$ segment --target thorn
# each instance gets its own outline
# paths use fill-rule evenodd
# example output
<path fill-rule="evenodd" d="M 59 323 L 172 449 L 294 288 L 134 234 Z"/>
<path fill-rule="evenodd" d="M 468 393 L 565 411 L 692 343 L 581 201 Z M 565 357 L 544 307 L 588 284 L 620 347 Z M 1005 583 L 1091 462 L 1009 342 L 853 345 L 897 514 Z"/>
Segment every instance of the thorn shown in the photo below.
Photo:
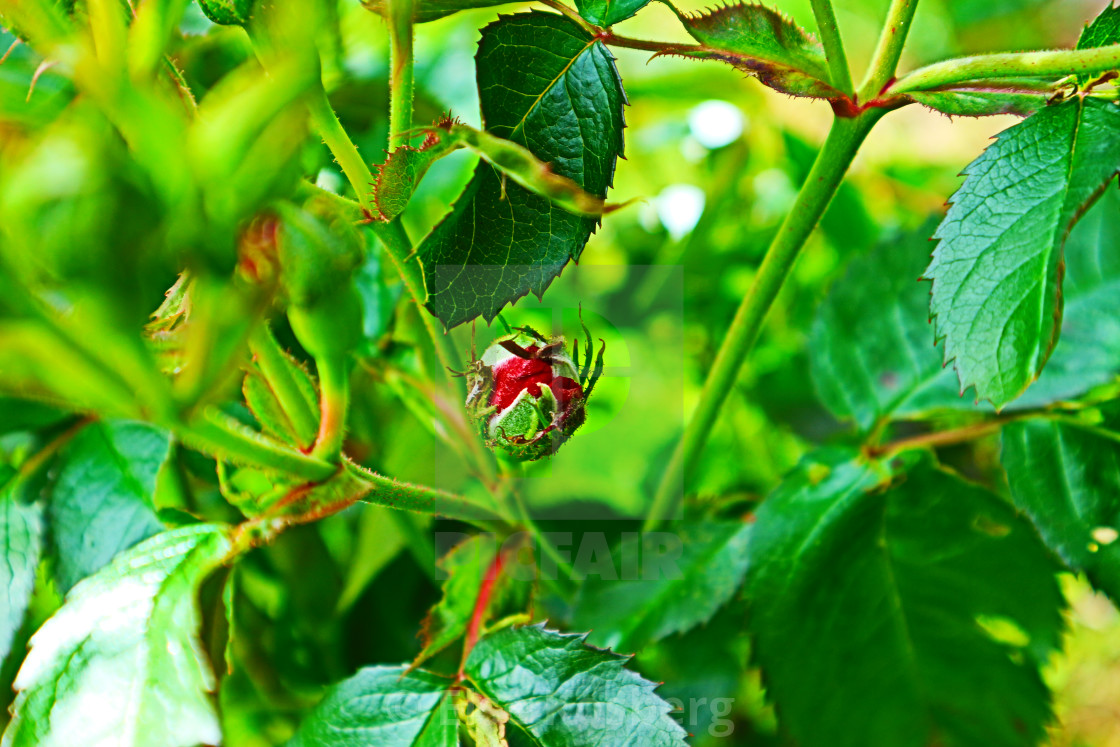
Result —
<path fill-rule="evenodd" d="M 0 66 L 4 63 L 13 50 L 21 43 L 21 40 L 17 38 L 12 43 L 2 57 L 0 57 Z"/>
<path fill-rule="evenodd" d="M 32 77 L 29 87 L 28 93 L 25 101 L 29 102 L 39 77 L 47 70 L 57 64 L 56 61 L 45 60 L 40 63 Z"/>

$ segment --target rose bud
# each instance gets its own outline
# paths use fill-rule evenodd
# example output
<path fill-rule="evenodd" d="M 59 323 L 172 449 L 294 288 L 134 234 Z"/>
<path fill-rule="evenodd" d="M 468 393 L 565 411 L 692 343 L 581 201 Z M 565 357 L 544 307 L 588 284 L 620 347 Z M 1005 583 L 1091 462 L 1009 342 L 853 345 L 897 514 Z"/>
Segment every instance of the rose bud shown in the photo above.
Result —
<path fill-rule="evenodd" d="M 545 338 L 526 326 L 495 341 L 464 375 L 468 378 L 467 408 L 487 445 L 519 461 L 530 461 L 554 453 L 586 419 L 585 404 L 602 373 L 605 344 L 599 350 L 593 373 L 591 339 L 588 332 L 582 369 L 578 339 L 568 355 L 563 337 Z"/>

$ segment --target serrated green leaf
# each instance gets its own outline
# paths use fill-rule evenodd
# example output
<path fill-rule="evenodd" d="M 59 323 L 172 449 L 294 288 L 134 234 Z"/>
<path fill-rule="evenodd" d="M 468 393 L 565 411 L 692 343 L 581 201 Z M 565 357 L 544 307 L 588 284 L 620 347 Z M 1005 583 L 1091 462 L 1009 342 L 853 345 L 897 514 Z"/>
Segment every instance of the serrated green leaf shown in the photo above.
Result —
<path fill-rule="evenodd" d="M 843 95 L 832 86 L 823 49 L 809 34 L 778 12 L 761 5 L 736 3 L 693 15 L 674 10 L 690 35 L 700 43 L 700 47 L 690 46 L 671 47 L 658 53 L 721 61 L 757 78 L 765 85 L 790 95 L 834 99 Z"/>
<path fill-rule="evenodd" d="M 1030 517 L 1046 544 L 1073 570 L 1085 572 L 1094 585 L 1115 600 L 1120 599 L 1120 543 L 1116 542 L 1120 525 L 1120 444 L 1096 431 L 1069 423 L 1046 420 L 1032 420 L 1010 424 L 1003 429 L 1001 461 L 1006 471 L 1015 505 Z"/>
<path fill-rule="evenodd" d="M 80 744 L 91 747 L 194 747 L 199 744 L 220 744 L 221 733 L 216 713 L 207 694 L 215 684 L 210 664 L 196 636 L 201 619 L 195 599 L 201 582 L 225 557 L 230 545 L 223 526 L 198 525 L 162 533 L 122 554 L 95 575 L 75 585 L 62 608 L 31 638 L 31 648 L 14 684 L 19 693 L 13 707 L 14 716 L 0 743 L 5 747 L 72 747 L 80 734 Z"/>
<path fill-rule="evenodd" d="M 632 651 L 672 634 L 684 632 L 710 619 L 732 596 L 741 584 L 747 571 L 750 525 L 739 522 L 707 522 L 683 525 L 677 533 L 682 553 L 669 565 L 653 569 L 635 568 L 638 578 L 588 580 L 581 588 L 573 616 L 573 627 L 594 631 L 588 638 L 594 643 L 617 650 Z M 620 558 L 640 558 L 664 539 L 656 534 L 625 538 L 617 553 Z M 645 578 L 647 571 L 655 577 Z"/>
<path fill-rule="evenodd" d="M 887 490 L 884 475 L 852 454 L 828 452 L 811 455 L 760 507 L 752 536 L 748 594 L 755 655 L 784 728 L 800 747 L 831 747 L 1020 746 L 1038 742 L 1051 715 L 1048 692 L 1038 670 L 1061 641 L 1063 603 L 1051 560 L 1030 527 L 1000 498 L 922 462 Z"/>
<path fill-rule="evenodd" d="M 931 308 L 938 336 L 945 339 L 945 360 L 953 361 L 963 388 L 975 386 L 977 397 L 1002 406 L 1019 396 L 1041 371 L 1057 339 L 1061 315 L 1061 275 L 1063 243 L 1074 222 L 1114 176 L 1120 164 L 1120 107 L 1097 100 L 1077 98 L 1046 108 L 1008 130 L 963 172 L 967 175 L 935 237 L 941 239 L 925 276 L 933 281 Z"/>
<path fill-rule="evenodd" d="M 518 728 L 542 747 L 630 744 L 654 747 L 685 745 L 683 729 L 669 716 L 670 706 L 654 692 L 656 686 L 623 666 L 627 657 L 587 646 L 583 635 L 565 634 L 546 629 L 543 624 L 506 628 L 480 640 L 469 655 L 463 670 L 480 693 L 510 714 L 509 729 Z"/>
<path fill-rule="evenodd" d="M 1107 46 L 1120 43 L 1120 8 L 1115 7 L 1111 1 L 1094 20 L 1093 22 L 1084 28 L 1077 42 L 1076 49 L 1086 49 Z M 1096 76 L 1087 76 L 1083 75 L 1078 77 L 1079 84 L 1083 85 L 1092 81 Z"/>
<path fill-rule="evenodd" d="M 405 666 L 379 666 L 362 669 L 352 677 L 334 686 L 303 722 L 287 747 L 364 747 L 368 745 L 391 745 L 395 747 L 455 747 L 458 743 L 457 731 L 458 721 L 447 697 L 451 680 L 422 670 L 409 671 Z"/>
<path fill-rule="evenodd" d="M 590 23 L 599 26 L 608 27 L 633 16 L 650 2 L 650 0 L 576 0 L 575 4 L 581 16 Z"/>
<path fill-rule="evenodd" d="M 107 421 L 92 424 L 82 429 L 60 454 L 57 477 L 47 509 L 49 528 L 55 560 L 56 579 L 62 592 L 69 590 L 74 584 L 105 566 L 116 554 L 161 531 L 164 527 L 157 517 L 153 501 L 157 474 L 170 453 L 170 438 L 166 432 L 143 423 L 128 421 Z"/>
<path fill-rule="evenodd" d="M 616 158 L 622 153 L 624 95 L 612 56 L 605 46 L 567 18 L 550 13 L 534 12 L 505 17 L 483 29 L 477 57 L 478 82 L 483 118 L 489 133 L 523 146 L 592 195 L 604 196 L 612 182 Z M 429 292 L 428 307 L 448 328 L 481 315 L 491 321 L 504 306 L 532 292 L 539 297 L 570 259 L 577 259 L 598 221 L 575 215 L 503 178 L 491 164 L 482 161 L 451 211 L 418 248 Z"/>
<path fill-rule="evenodd" d="M 43 531 L 42 506 L 24 503 L 19 495 L 22 482 L 14 477 L 0 488 L 0 590 L 0 601 L 5 602 L 0 608 L 0 666 L 4 663 L 10 653 L 14 638 L 21 626 L 31 598 L 43 545 Z"/>

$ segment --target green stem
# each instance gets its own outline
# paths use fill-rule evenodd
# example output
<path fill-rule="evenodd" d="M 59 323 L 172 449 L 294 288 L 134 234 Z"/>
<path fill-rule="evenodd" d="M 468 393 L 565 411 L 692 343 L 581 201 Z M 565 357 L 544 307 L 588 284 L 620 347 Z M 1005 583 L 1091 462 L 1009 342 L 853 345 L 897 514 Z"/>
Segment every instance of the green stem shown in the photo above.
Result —
<path fill-rule="evenodd" d="M 249 339 L 249 347 L 262 374 L 272 390 L 283 412 L 297 434 L 314 435 L 318 428 L 318 419 L 314 410 L 313 403 L 309 402 L 292 373 L 293 364 L 278 344 L 267 323 L 261 323 Z"/>
<path fill-rule="evenodd" d="M 1035 77 L 1062 77 L 1072 74 L 1096 74 L 1120 69 L 1120 43 L 1109 46 L 1079 50 L 1060 50 L 1012 53 L 998 53 L 951 59 L 920 68 L 904 76 L 887 89 L 886 95 L 895 95 L 961 83 L 980 78 Z"/>
<path fill-rule="evenodd" d="M 425 486 L 399 482 L 348 462 L 348 470 L 370 483 L 371 492 L 362 496 L 360 500 L 396 509 L 441 516 L 471 523 L 481 523 L 489 528 L 489 522 L 502 521 L 502 517 L 490 506 L 475 501 L 465 496 Z"/>
<path fill-rule="evenodd" d="M 389 150 L 408 144 L 409 138 L 408 133 L 412 130 L 414 89 L 413 28 L 413 0 L 389 0 L 388 4 L 390 63 L 390 101 Z"/>
<path fill-rule="evenodd" d="M 320 410 L 321 414 L 317 438 L 311 456 L 333 463 L 338 462 L 341 457 L 349 398 L 349 388 L 350 368 L 348 356 L 344 354 L 320 356 L 316 361 L 319 378 L 320 392 Z"/>
<path fill-rule="evenodd" d="M 812 0 L 812 7 L 829 66 L 832 86 L 850 97 L 854 91 L 849 66 L 833 6 L 830 0 Z"/>
<path fill-rule="evenodd" d="M 881 35 L 866 77 L 858 93 L 858 100 L 862 102 L 876 99 L 894 77 L 913 19 L 918 0 L 892 0 Z"/>
<path fill-rule="evenodd" d="M 172 428 L 186 444 L 217 457 L 236 463 L 278 472 L 313 482 L 320 482 L 329 478 L 339 470 L 338 466 L 294 450 L 266 437 L 213 407 L 208 407 L 189 424 L 173 424 Z"/>
<path fill-rule="evenodd" d="M 706 380 L 699 402 L 663 475 L 644 527 L 644 531 L 652 531 L 673 513 L 684 483 L 690 478 L 703 447 L 728 395 L 732 390 L 746 356 L 757 338 L 763 322 L 790 272 L 801 249 L 833 197 L 866 135 L 882 115 L 881 111 L 872 109 L 854 118 L 836 118 L 821 150 L 792 207 L 775 236 L 755 277 L 750 291 L 741 303 Z"/>
<path fill-rule="evenodd" d="M 312 94 L 309 106 L 313 125 L 323 139 L 357 194 L 362 210 L 371 216 L 378 212 L 372 202 L 372 186 L 374 177 L 331 107 L 324 90 Z M 413 252 L 411 242 L 398 218 L 388 223 L 373 221 L 368 225 L 385 248 L 414 302 L 422 307 L 427 297 L 422 267 Z M 452 367 L 455 361 L 449 339 L 437 326 L 432 316 L 421 309 L 420 314 L 442 365 Z"/>
<path fill-rule="evenodd" d="M 311 92 L 308 102 L 312 124 L 322 138 L 354 189 L 361 207 L 367 211 L 374 211 L 371 188 L 374 178 L 370 170 L 332 108 L 325 90 L 320 85 L 317 91 Z"/>

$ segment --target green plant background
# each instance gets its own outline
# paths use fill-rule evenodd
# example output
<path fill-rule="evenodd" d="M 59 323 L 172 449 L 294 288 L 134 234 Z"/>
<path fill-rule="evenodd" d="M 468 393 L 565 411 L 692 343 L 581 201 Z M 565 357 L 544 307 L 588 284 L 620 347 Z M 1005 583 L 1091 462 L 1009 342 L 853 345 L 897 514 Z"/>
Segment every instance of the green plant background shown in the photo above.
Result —
<path fill-rule="evenodd" d="M 509 322 L 547 328 L 558 306 L 571 333 L 581 299 L 587 321 L 607 339 L 609 366 L 624 368 L 641 359 L 665 375 L 607 376 L 590 408 L 587 427 L 552 460 L 525 469 L 526 500 L 552 529 L 617 533 L 634 529 L 681 426 L 681 413 L 693 406 L 724 332 L 827 129 L 827 104 L 775 94 L 729 68 L 617 48 L 618 66 L 628 94 L 626 158 L 618 167 L 612 201 L 636 203 L 608 217 L 587 246 L 579 266 L 567 269 L 551 288 L 544 304 L 528 297 L 504 313 Z M 463 526 L 359 504 L 318 524 L 296 527 L 238 565 L 233 670 L 220 691 L 230 745 L 281 744 L 325 687 L 369 663 L 398 663 L 420 652 L 416 623 L 440 597 L 428 539 L 433 530 L 458 531 Z M 718 422 L 697 472 L 694 511 L 734 517 L 768 493 L 813 445 L 842 439 L 852 426 L 834 420 L 815 395 L 808 362 L 810 330 L 827 288 L 850 262 L 921 227 L 961 182 L 956 173 L 1016 118 L 955 119 L 914 106 L 883 120 L 807 246 Z M 415 350 L 426 334 L 414 313 L 390 323 L 391 310 L 401 292 L 395 273 L 373 243 L 364 269 L 366 360 L 354 378 L 348 451 L 368 467 L 404 480 L 469 493 L 473 481 L 439 434 L 428 403 L 407 385 L 423 366 Z M 1081 580 L 1063 577 L 1071 605 L 1066 648 L 1045 670 L 1057 696 L 1058 724 L 1051 734 L 1054 745 L 1120 745 L 1120 721 L 1113 716 L 1120 682 L 1120 615 Z M 776 744 L 774 715 L 763 702 L 758 674 L 748 667 L 740 601 L 734 601 L 703 628 L 642 649 L 635 666 L 669 697 L 734 697 L 735 744 Z M 1101 3 L 1064 0 L 928 0 L 921 6 L 904 60 L 931 60 L 983 50 L 1070 46 Z M 352 2 L 341 2 L 337 36 L 325 43 L 324 73 L 333 106 L 367 160 L 379 161 L 388 131 L 386 34 L 384 21 Z M 433 121 L 445 111 L 479 126 L 472 62 L 479 30 L 499 12 L 487 9 L 464 12 L 417 28 L 415 121 Z M 58 115 L 72 93 L 66 80 L 47 69 L 23 106 L 37 61 L 19 46 L 0 69 L 0 153 Z M 212 26 L 192 3 L 185 24 L 188 35 L 172 53 L 195 91 L 204 91 L 251 53 L 239 29 Z M 156 478 L 157 508 L 232 515 L 219 493 L 212 462 L 175 446 L 171 458 Z M 434 164 L 403 216 L 410 235 L 423 236 L 468 181 L 477 157 L 464 150 Z M 743 136 L 720 148 L 705 149 L 690 130 L 689 115 L 710 99 L 731 102 L 743 116 Z M 857 70 L 866 63 L 858 50 L 872 50 L 886 2 L 840 2 L 840 21 Z M 32 427 L 52 419 L 48 410 L 0 399 L 0 454 L 13 457 L 30 448 Z M 676 239 L 658 216 L 659 196 L 675 185 L 697 186 L 705 198 L 697 226 Z M 997 436 L 942 451 L 942 459 L 974 479 L 1000 485 Z M 656 4 L 617 29 L 628 36 L 687 40 L 669 9 Z M 326 148 L 313 139 L 298 154 L 302 167 L 330 189 L 345 183 Z M 40 588 L 16 646 L 55 609 L 62 589 Z M 680 266 L 683 287 L 653 283 L 646 265 Z M 204 619 L 205 639 L 217 649 L 227 634 L 222 619 Z M 809 2 L 790 1 L 781 9 L 811 27 Z M 203 611 L 219 609 L 217 582 L 203 587 Z M 468 327 L 454 332 L 455 347 L 465 352 L 471 343 Z M 9 660 L 0 676 L 6 694 L 16 669 Z M 497 324 L 477 329 L 480 343 L 501 332 Z M 154 310 L 163 288 L 142 300 Z M 280 328 L 281 343 L 296 346 L 290 331 Z"/>

